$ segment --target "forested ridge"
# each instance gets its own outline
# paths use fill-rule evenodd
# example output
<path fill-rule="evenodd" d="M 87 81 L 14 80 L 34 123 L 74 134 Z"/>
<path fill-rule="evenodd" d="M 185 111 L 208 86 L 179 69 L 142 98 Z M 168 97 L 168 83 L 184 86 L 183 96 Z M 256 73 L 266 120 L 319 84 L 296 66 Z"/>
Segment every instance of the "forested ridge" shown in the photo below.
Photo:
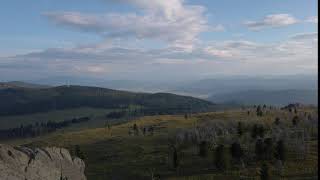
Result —
<path fill-rule="evenodd" d="M 158 110 L 164 113 L 163 111 L 173 112 L 177 111 L 182 112 L 191 110 L 194 111 L 202 111 L 210 108 L 213 104 L 207 101 L 191 97 L 177 95 L 166 93 L 157 93 L 153 94 L 145 93 L 135 93 L 131 92 L 114 90 L 96 87 L 76 86 L 59 86 L 57 87 L 40 89 L 20 88 L 12 88 L 0 89 L 0 115 L 15 115 L 28 114 L 40 112 L 46 112 L 52 110 L 58 110 L 82 107 L 105 108 L 123 108 L 131 106 L 140 106 L 146 109 L 151 109 L 153 112 Z"/>

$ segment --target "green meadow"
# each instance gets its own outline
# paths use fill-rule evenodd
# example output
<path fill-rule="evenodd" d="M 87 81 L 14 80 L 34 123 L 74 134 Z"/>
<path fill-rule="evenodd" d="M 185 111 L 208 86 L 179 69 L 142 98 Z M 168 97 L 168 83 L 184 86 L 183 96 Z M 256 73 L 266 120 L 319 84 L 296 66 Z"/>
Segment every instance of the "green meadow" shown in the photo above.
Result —
<path fill-rule="evenodd" d="M 224 171 L 218 171 L 214 165 L 214 148 L 208 148 L 208 154 L 205 158 L 198 155 L 198 144 L 187 143 L 180 146 L 178 155 L 179 165 L 176 169 L 172 167 L 170 140 L 182 131 L 188 131 L 200 127 L 210 126 L 210 124 L 218 124 L 224 126 L 232 126 L 240 122 L 244 124 L 244 134 L 241 138 L 234 135 L 229 137 L 236 138 L 242 143 L 241 145 L 251 147 L 252 143 L 252 139 L 248 140 L 250 133 L 250 128 L 254 124 L 260 124 L 266 127 L 266 137 L 273 127 L 276 116 L 280 118 L 282 126 L 290 128 L 294 128 L 291 121 L 294 114 L 284 110 L 271 110 L 265 111 L 263 116 L 257 116 L 254 109 L 238 109 L 225 111 L 207 113 L 191 114 L 187 116 L 181 115 L 167 115 L 147 116 L 107 127 L 103 126 L 99 128 L 91 128 L 74 131 L 58 131 L 54 133 L 40 137 L 28 139 L 11 141 L 10 144 L 21 145 L 27 145 L 32 147 L 47 146 L 52 146 L 65 147 L 75 154 L 75 146 L 79 146 L 86 164 L 86 174 L 89 180 L 120 179 L 163 179 L 178 180 L 182 179 L 191 180 L 214 179 L 259 179 L 261 163 L 267 163 L 269 166 L 269 172 L 272 179 L 316 179 L 318 168 L 318 140 L 314 137 L 309 138 L 305 143 L 308 149 L 303 158 L 297 158 L 296 153 L 292 153 L 288 147 L 287 157 L 279 175 L 278 173 L 274 158 L 267 161 L 248 161 L 244 167 L 235 166 L 232 161 L 230 155 L 227 155 L 226 161 L 227 167 Z M 311 113 L 317 113 L 316 108 L 304 108 L 298 110 L 302 117 L 304 112 Z M 153 134 L 147 133 L 143 135 L 142 130 L 145 127 L 154 127 Z M 305 123 L 301 122 L 299 126 L 315 133 L 317 132 L 317 127 L 314 129 L 306 127 Z M 93 110 L 87 109 L 88 113 L 104 114 L 105 110 Z M 137 134 L 132 134 L 132 129 L 135 125 L 138 129 Z M 244 150 L 248 155 L 253 154 L 252 150 Z M 216 139 L 216 142 L 222 143 L 227 140 Z M 230 154 L 227 149 L 226 154 Z"/>

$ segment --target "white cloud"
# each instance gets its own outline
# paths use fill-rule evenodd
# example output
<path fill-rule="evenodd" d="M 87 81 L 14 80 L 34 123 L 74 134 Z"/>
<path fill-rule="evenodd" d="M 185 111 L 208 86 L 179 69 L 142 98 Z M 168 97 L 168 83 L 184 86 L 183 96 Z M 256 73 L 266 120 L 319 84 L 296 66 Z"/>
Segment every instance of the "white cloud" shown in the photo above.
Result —
<path fill-rule="evenodd" d="M 184 0 L 151 0 L 153 1 L 147 0 L 105 0 L 107 1 L 120 2 L 134 5 L 139 7 L 145 10 L 150 14 L 161 14 L 161 16 L 165 16 L 165 18 L 169 19 L 173 19 L 184 14 L 186 10 L 186 6 L 184 4 Z M 197 7 L 202 8 L 204 7 L 198 6 L 189 6 L 192 7 Z"/>
<path fill-rule="evenodd" d="M 214 47 L 209 47 L 211 46 L 204 48 L 204 52 L 212 56 L 217 57 L 223 58 L 232 57 L 233 55 L 230 51 L 221 49 L 217 49 Z"/>
<path fill-rule="evenodd" d="M 318 32 L 313 32 L 309 33 L 304 33 L 296 34 L 290 37 L 291 39 L 302 40 L 309 40 L 307 39 L 311 40 L 309 39 L 313 40 L 317 40 L 318 38 Z"/>
<path fill-rule="evenodd" d="M 276 74 L 317 73 L 318 52 L 317 49 L 318 32 L 311 33 L 303 33 L 290 36 L 287 40 L 281 42 L 268 44 L 242 40 L 240 41 L 223 41 L 211 42 L 207 44 L 200 44 L 191 51 L 177 51 L 171 48 L 156 49 L 122 48 L 113 46 L 109 44 L 101 47 L 97 45 L 64 49 L 49 49 L 44 51 L 0 60 L 0 75 L 8 75 L 10 72 L 13 76 L 25 73 L 32 74 L 40 76 L 54 74 L 81 75 L 94 75 L 107 77 L 126 78 L 147 78 L 164 76 L 168 77 L 172 76 L 187 77 L 194 77 L 213 72 L 223 74 L 236 73 L 257 75 L 258 74 Z M 97 46 L 99 50 L 95 50 Z"/>
<path fill-rule="evenodd" d="M 318 24 L 318 16 L 313 16 L 308 18 L 307 17 L 306 22 L 317 24 Z"/>
<path fill-rule="evenodd" d="M 266 28 L 270 28 L 287 26 L 292 25 L 298 23 L 298 21 L 296 18 L 289 14 L 273 14 L 265 16 L 263 19 L 262 19 L 258 21 L 248 21 L 243 24 L 246 26 L 251 30 L 260 30 Z"/>
<path fill-rule="evenodd" d="M 224 27 L 221 25 L 210 27 L 207 23 L 205 15 L 205 8 L 202 6 L 190 5 L 186 5 L 183 0 L 121 0 L 120 2 L 134 5 L 142 9 L 142 13 L 121 13 L 93 14 L 87 14 L 76 12 L 48 12 L 43 14 L 46 16 L 57 24 L 75 28 L 83 31 L 87 31 L 97 33 L 106 38 L 122 38 L 151 39 L 164 41 L 170 45 L 168 46 L 191 50 L 195 42 L 197 42 L 199 34 L 206 31 L 223 31 Z M 110 2 L 115 0 L 106 0 Z"/>

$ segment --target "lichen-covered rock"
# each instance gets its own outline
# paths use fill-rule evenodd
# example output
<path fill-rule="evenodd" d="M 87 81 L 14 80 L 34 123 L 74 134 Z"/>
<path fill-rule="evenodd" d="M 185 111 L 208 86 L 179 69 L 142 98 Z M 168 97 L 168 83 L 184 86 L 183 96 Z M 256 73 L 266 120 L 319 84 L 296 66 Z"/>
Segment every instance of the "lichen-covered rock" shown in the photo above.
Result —
<path fill-rule="evenodd" d="M 51 148 L 40 148 L 32 149 L 24 147 L 13 147 L 8 145 L 0 144 L 0 180 L 87 180 L 84 174 L 85 164 L 81 159 L 77 158 L 72 158 L 68 150 L 61 148 L 49 147 Z"/>

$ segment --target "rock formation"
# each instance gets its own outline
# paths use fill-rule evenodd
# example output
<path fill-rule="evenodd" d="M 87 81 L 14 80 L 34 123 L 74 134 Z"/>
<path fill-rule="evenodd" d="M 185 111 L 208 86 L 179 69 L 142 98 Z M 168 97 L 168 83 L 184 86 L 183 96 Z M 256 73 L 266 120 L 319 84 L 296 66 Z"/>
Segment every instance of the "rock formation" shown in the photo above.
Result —
<path fill-rule="evenodd" d="M 7 145 L 0 144 L 0 180 L 86 180 L 84 173 L 85 166 L 84 162 L 80 159 L 76 157 L 72 158 L 68 150 L 61 148 L 52 147 L 50 148 L 39 148 L 33 149 L 25 147 L 14 147 Z"/>

